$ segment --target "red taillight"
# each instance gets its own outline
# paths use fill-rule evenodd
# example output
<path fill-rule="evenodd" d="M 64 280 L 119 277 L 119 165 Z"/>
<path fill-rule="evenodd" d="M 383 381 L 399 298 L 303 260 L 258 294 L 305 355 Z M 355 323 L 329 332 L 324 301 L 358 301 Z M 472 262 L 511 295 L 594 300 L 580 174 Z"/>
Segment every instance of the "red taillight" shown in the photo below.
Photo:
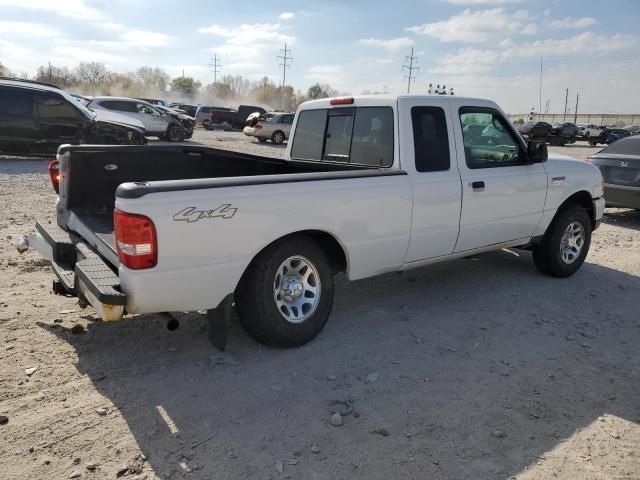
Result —
<path fill-rule="evenodd" d="M 262 125 L 258 123 L 258 125 L 257 123 L 254 127 L 254 129 L 262 129 L 263 127 L 263 125 Z"/>
<path fill-rule="evenodd" d="M 114 211 L 114 222 L 115 234 L 118 256 L 121 264 L 131 269 L 143 269 L 155 267 L 157 263 L 157 241 L 155 227 L 153 223 L 148 217 L 140 215 L 127 213 L 116 209 Z"/>
<path fill-rule="evenodd" d="M 48 171 L 51 183 L 55 192 L 59 194 L 59 184 L 61 177 L 59 167 L 59 163 L 56 158 L 49 163 L 48 167 Z"/>
<path fill-rule="evenodd" d="M 353 104 L 354 102 L 354 98 L 352 97 L 342 97 L 340 98 L 334 98 L 330 100 L 330 105 L 344 105 Z"/>

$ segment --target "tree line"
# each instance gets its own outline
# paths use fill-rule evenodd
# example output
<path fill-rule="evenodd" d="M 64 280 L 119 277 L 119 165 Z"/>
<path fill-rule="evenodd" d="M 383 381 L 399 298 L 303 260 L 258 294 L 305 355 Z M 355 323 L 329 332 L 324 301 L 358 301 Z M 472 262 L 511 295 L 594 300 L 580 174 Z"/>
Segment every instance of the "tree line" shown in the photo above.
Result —
<path fill-rule="evenodd" d="M 54 66 L 50 64 L 39 67 L 34 76 L 30 79 L 51 84 L 74 93 L 89 95 L 107 95 L 149 98 L 166 98 L 196 103 L 209 103 L 216 102 L 230 104 L 246 101 L 258 103 L 275 108 L 294 110 L 301 103 L 307 100 L 336 96 L 340 93 L 328 85 L 317 83 L 308 88 L 306 92 L 296 90 L 290 85 L 282 87 L 266 76 L 258 80 L 251 81 L 240 75 L 225 75 L 217 82 L 204 85 L 192 77 L 184 76 L 172 78 L 162 69 L 157 67 L 143 66 L 132 72 L 121 73 L 109 71 L 102 62 L 81 62 L 74 68 Z M 11 72 L 0 63 L 0 76 L 12 76 Z M 25 74 L 21 77 L 29 79 Z"/>

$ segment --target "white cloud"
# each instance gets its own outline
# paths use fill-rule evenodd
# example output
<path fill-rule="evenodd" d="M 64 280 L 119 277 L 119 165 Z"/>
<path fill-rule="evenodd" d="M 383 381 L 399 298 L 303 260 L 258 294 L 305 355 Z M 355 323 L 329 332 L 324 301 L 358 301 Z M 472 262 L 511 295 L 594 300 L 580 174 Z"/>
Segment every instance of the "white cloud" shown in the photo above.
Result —
<path fill-rule="evenodd" d="M 51 12 L 58 15 L 80 19 L 89 20 L 97 20 L 104 18 L 104 14 L 99 10 L 88 6 L 84 0 L 59 0 L 55 1 L 47 0 L 0 0 L 0 7 L 6 7 L 21 8 L 30 10 L 45 11 Z"/>
<path fill-rule="evenodd" d="M 295 13 L 291 12 L 283 12 L 277 17 L 280 19 L 285 20 L 289 20 L 294 18 L 295 17 Z"/>
<path fill-rule="evenodd" d="M 15 21 L 0 21 L 0 31 L 3 34 L 8 35 L 14 38 L 22 36 L 31 37 L 46 37 L 50 38 L 60 36 L 61 32 L 57 29 L 44 24 L 38 23 Z"/>
<path fill-rule="evenodd" d="M 569 17 L 565 17 L 564 19 L 554 20 L 549 23 L 549 26 L 554 29 L 577 29 L 586 28 L 591 26 L 597 23 L 596 19 L 592 17 L 583 17 L 579 18 Z"/>
<path fill-rule="evenodd" d="M 443 0 L 450 4 L 472 6 L 483 5 L 499 5 L 514 4 L 519 3 L 523 0 Z"/>
<path fill-rule="evenodd" d="M 172 37 L 162 33 L 140 30 L 129 30 L 122 34 L 120 38 L 128 45 L 138 47 L 155 47 L 164 46 L 168 44 L 172 41 Z"/>
<path fill-rule="evenodd" d="M 604 53 L 633 48 L 639 41 L 640 37 L 632 35 L 597 35 L 591 32 L 585 32 L 568 38 L 560 39 L 552 38 L 530 42 L 516 43 L 509 39 L 502 40 L 499 49 L 482 49 L 469 47 L 460 49 L 456 52 L 445 56 L 439 59 L 435 67 L 431 68 L 429 72 L 446 75 L 466 75 L 484 73 L 492 70 L 495 66 L 523 59 L 534 59 L 566 56 L 586 52 L 593 54 Z"/>
<path fill-rule="evenodd" d="M 390 51 L 394 51 L 396 50 L 414 45 L 415 42 L 411 39 L 407 37 L 400 37 L 398 38 L 387 39 L 369 38 L 365 39 L 361 39 L 357 42 L 361 45 L 369 46 L 379 48 L 383 48 Z"/>
<path fill-rule="evenodd" d="M 222 57 L 225 72 L 242 74 L 245 67 L 254 71 L 265 70 L 264 59 L 269 57 L 273 62 L 286 42 L 288 49 L 295 41 L 296 37 L 283 33 L 281 24 L 261 23 L 255 24 L 244 24 L 230 27 L 214 24 L 208 27 L 202 27 L 197 30 L 203 34 L 210 34 L 222 38 L 223 43 L 209 48 L 209 52 L 216 53 Z M 232 59 L 234 63 L 225 64 L 225 58 Z"/>
<path fill-rule="evenodd" d="M 413 33 L 431 36 L 443 42 L 483 43 L 493 39 L 503 38 L 505 35 L 530 34 L 536 33 L 537 27 L 526 10 L 519 10 L 511 14 L 500 8 L 474 11 L 467 9 L 460 13 L 451 17 L 447 20 L 410 27 L 405 30 Z"/>

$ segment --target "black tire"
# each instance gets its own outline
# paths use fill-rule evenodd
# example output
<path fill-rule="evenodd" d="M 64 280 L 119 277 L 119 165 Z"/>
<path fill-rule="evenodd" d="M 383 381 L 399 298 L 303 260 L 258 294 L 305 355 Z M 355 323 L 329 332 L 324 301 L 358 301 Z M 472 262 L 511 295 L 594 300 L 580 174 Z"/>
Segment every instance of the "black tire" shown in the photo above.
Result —
<path fill-rule="evenodd" d="M 170 125 L 167 131 L 165 136 L 168 141 L 173 142 L 182 142 L 185 138 L 185 134 L 184 129 L 176 125 Z"/>
<path fill-rule="evenodd" d="M 311 238 L 301 235 L 278 242 L 266 248 L 251 264 L 243 276 L 235 294 L 235 299 L 239 320 L 249 335 L 259 343 L 280 347 L 294 347 L 303 345 L 315 338 L 325 326 L 332 309 L 334 292 L 334 279 L 331 267 L 324 251 Z M 279 310 L 275 298 L 277 275 L 281 266 L 292 257 L 299 256 L 310 262 L 315 269 L 319 278 L 320 291 L 318 300 L 312 313 L 300 323 L 293 323 L 285 318 L 286 312 Z"/>
<path fill-rule="evenodd" d="M 277 130 L 272 134 L 271 139 L 274 144 L 279 145 L 283 143 L 285 139 L 285 134 L 281 131 Z"/>
<path fill-rule="evenodd" d="M 590 245 L 592 229 L 591 219 L 584 208 L 575 204 L 570 204 L 560 210 L 548 228 L 540 244 L 533 248 L 533 255 L 534 263 L 540 272 L 555 277 L 564 278 L 572 275 L 581 267 L 588 253 Z M 561 245 L 565 234 L 569 226 L 577 223 L 582 227 L 583 237 L 583 243 L 578 255 L 573 258 L 570 263 L 563 260 L 561 253 Z"/>
<path fill-rule="evenodd" d="M 257 138 L 260 143 L 264 143 L 268 140 L 265 138 L 257 137 Z"/>

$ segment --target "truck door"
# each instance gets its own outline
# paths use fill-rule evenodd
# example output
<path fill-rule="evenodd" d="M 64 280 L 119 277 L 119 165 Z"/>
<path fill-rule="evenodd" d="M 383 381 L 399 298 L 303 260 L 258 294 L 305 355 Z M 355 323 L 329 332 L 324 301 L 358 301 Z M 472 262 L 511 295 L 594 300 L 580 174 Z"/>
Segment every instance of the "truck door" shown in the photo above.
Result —
<path fill-rule="evenodd" d="M 455 143 L 453 137 L 453 128 L 447 103 L 440 98 L 435 97 L 427 100 L 407 97 L 399 99 L 399 108 L 400 116 L 399 129 L 402 166 L 410 175 L 413 197 L 412 223 L 410 244 L 404 262 L 412 262 L 452 254 L 458 236 L 461 202 L 461 188 L 460 177 L 455 158 Z"/>
<path fill-rule="evenodd" d="M 526 241 L 534 232 L 541 218 L 546 198 L 547 186 L 547 174 L 542 163 L 531 164 L 527 162 L 525 142 L 515 131 L 503 114 L 494 108 L 467 106 L 461 100 L 452 104 L 452 116 L 457 117 L 456 128 L 457 154 L 462 183 L 462 211 L 460 221 L 460 234 L 454 251 L 459 252 L 519 239 Z"/>

